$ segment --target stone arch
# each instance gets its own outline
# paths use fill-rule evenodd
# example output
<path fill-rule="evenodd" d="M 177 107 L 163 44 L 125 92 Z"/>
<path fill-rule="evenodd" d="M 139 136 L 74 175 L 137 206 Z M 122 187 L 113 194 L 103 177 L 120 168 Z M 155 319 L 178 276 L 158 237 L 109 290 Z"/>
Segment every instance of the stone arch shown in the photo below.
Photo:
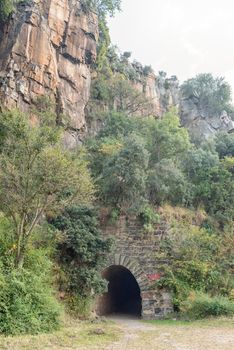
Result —
<path fill-rule="evenodd" d="M 109 259 L 107 267 L 103 270 L 102 275 L 108 282 L 108 287 L 105 293 L 99 298 L 97 306 L 97 311 L 99 315 L 124 314 L 140 317 L 144 315 L 144 298 L 143 296 L 148 289 L 148 281 L 145 274 L 139 265 L 138 262 L 124 255 L 116 254 Z"/>
<path fill-rule="evenodd" d="M 141 292 L 148 290 L 149 286 L 149 283 L 146 275 L 142 269 L 137 261 L 125 255 L 119 254 L 114 254 L 111 260 L 110 258 L 108 262 L 109 267 L 111 265 L 120 265 L 126 268 L 132 273 L 136 280 L 140 288 Z"/>
<path fill-rule="evenodd" d="M 161 277 L 159 267 L 155 255 L 158 249 L 158 245 L 163 235 L 165 235 L 169 228 L 168 223 L 164 221 L 156 227 L 151 236 L 147 234 L 142 226 L 142 223 L 134 217 L 123 215 L 121 215 L 115 225 L 111 225 L 107 220 L 103 220 L 103 234 L 107 237 L 114 237 L 114 244 L 112 252 L 108 255 L 107 259 L 106 268 L 113 265 L 127 268 L 133 275 L 140 289 L 142 308 L 142 319 L 151 319 L 160 318 L 173 310 L 170 293 L 166 290 L 157 287 L 156 281 Z"/>
<path fill-rule="evenodd" d="M 140 287 L 136 279 L 129 269 L 121 265 L 111 265 L 103 271 L 103 276 L 108 282 L 108 287 L 106 292 L 100 297 L 98 305 L 98 311 L 99 315 L 103 316 L 114 315 L 125 315 L 137 317 L 142 317 L 142 300 Z"/>

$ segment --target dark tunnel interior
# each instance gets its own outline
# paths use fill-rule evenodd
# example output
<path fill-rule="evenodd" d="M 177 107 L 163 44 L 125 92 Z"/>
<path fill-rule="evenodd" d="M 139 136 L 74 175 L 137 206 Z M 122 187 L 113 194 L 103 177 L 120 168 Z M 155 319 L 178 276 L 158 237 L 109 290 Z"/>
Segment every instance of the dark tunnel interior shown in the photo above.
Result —
<path fill-rule="evenodd" d="M 131 272 L 126 268 L 122 266 L 113 265 L 108 268 L 103 272 L 103 276 L 108 282 L 108 292 L 104 293 L 100 300 L 99 305 L 99 314 L 104 315 L 119 315 L 117 314 L 139 317 L 141 316 L 142 308 L 142 303 L 140 289 L 138 284 L 135 278 Z"/>

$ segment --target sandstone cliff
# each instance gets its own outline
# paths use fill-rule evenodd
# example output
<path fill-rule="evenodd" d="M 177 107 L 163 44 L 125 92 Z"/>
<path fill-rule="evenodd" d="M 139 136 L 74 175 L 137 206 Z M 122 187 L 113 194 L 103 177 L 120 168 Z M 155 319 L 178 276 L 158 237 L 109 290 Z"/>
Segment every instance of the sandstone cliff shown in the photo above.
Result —
<path fill-rule="evenodd" d="M 26 0 L 20 2 L 16 11 L 4 25 L 0 23 L 0 105 L 9 108 L 17 107 L 24 111 L 28 110 L 38 96 L 48 96 L 55 103 L 58 114 L 63 114 L 70 118 L 70 126 L 65 135 L 65 142 L 67 147 L 72 147 L 82 139 L 87 130 L 87 119 L 85 113 L 90 94 L 91 76 L 91 67 L 95 62 L 99 29 L 97 15 L 83 7 L 81 0 Z M 151 71 L 144 75 L 142 64 L 136 63 L 129 66 L 137 74 L 138 79 L 134 80 L 133 85 L 137 90 L 143 92 L 152 104 L 152 114 L 160 118 L 171 106 L 178 106 L 183 126 L 187 127 L 195 138 L 206 138 L 220 130 L 231 131 L 234 126 L 229 116 L 224 113 L 219 116 L 209 116 L 205 110 L 201 110 L 192 99 L 186 100 L 180 94 L 179 82 L 175 76 L 168 79 L 163 71 L 157 76 Z"/>
<path fill-rule="evenodd" d="M 137 89 L 143 93 L 152 105 L 152 114 L 156 117 L 162 117 L 165 112 L 169 109 L 174 106 L 179 106 L 179 83 L 178 79 L 174 76 L 170 78 L 166 78 L 161 75 L 156 76 L 153 71 L 151 73 L 145 76 L 141 80 L 134 84 Z"/>
<path fill-rule="evenodd" d="M 71 123 L 70 131 L 65 138 L 69 147 L 76 143 L 79 135 L 86 130 L 85 114 L 84 110 L 89 98 L 91 80 L 90 67 L 96 60 L 96 45 L 98 38 L 98 20 L 96 15 L 83 9 L 81 1 L 77 0 L 35 0 L 21 2 L 18 6 L 16 13 L 0 28 L 0 101 L 2 105 L 8 108 L 18 107 L 22 110 L 27 111 L 32 103 L 41 95 L 46 95 L 56 102 L 58 112 L 69 116 Z"/>
<path fill-rule="evenodd" d="M 211 115 L 205 106 L 199 106 L 194 98 L 184 98 L 180 90 L 179 82 L 176 76 L 168 77 L 162 72 L 157 76 L 152 73 L 145 77 L 144 78 L 141 83 L 138 83 L 138 89 L 142 91 L 151 102 L 153 107 L 153 114 L 158 117 L 162 117 L 164 113 L 174 106 L 178 108 L 182 126 L 186 127 L 189 131 L 193 139 L 199 140 L 200 139 L 206 139 L 219 131 L 234 132 L 234 123 L 226 111 L 224 111 L 219 115 Z"/>

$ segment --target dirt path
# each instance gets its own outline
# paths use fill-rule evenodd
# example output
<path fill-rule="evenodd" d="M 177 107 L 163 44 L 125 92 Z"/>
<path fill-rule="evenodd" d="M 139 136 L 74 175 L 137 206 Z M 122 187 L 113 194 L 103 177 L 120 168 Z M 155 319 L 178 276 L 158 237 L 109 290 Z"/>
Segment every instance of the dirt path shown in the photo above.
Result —
<path fill-rule="evenodd" d="M 141 321 L 122 318 L 111 319 L 116 322 L 125 333 L 120 341 L 108 346 L 107 350 L 234 350 L 234 328 L 227 324 L 220 325 L 216 325 L 212 323 L 185 325 L 181 324 L 156 324 L 145 323 Z"/>
<path fill-rule="evenodd" d="M 132 349 L 131 344 L 138 340 L 142 332 L 148 333 L 149 332 L 154 330 L 155 328 L 136 319 L 132 319 L 121 317 L 113 317 L 109 319 L 119 325 L 124 334 L 120 342 L 110 345 L 106 348 L 109 350 L 119 350 Z"/>
<path fill-rule="evenodd" d="M 123 318 L 112 318 L 113 323 L 104 319 L 97 322 L 82 322 L 72 319 L 68 319 L 62 328 L 58 331 L 50 334 L 30 335 L 26 335 L 11 337 L 0 336 L 0 350 L 234 350 L 234 320 L 219 320 L 185 323 L 174 321 L 165 321 L 148 323 L 138 320 Z"/>

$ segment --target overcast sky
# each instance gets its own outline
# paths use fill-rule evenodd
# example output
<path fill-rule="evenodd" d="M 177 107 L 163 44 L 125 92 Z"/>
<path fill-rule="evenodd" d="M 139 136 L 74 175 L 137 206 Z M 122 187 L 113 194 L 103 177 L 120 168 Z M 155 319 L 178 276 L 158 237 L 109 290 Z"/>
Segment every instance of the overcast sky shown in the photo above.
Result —
<path fill-rule="evenodd" d="M 224 76 L 231 85 L 234 94 L 234 0 L 122 0 L 122 12 L 116 14 L 115 18 L 109 21 L 112 42 L 118 46 L 122 51 L 132 51 L 132 57 L 146 65 L 152 65 L 156 72 L 160 70 L 164 70 L 170 75 L 177 75 L 181 81 L 194 76 L 198 73 L 206 72 L 210 72 L 217 76 Z"/>

